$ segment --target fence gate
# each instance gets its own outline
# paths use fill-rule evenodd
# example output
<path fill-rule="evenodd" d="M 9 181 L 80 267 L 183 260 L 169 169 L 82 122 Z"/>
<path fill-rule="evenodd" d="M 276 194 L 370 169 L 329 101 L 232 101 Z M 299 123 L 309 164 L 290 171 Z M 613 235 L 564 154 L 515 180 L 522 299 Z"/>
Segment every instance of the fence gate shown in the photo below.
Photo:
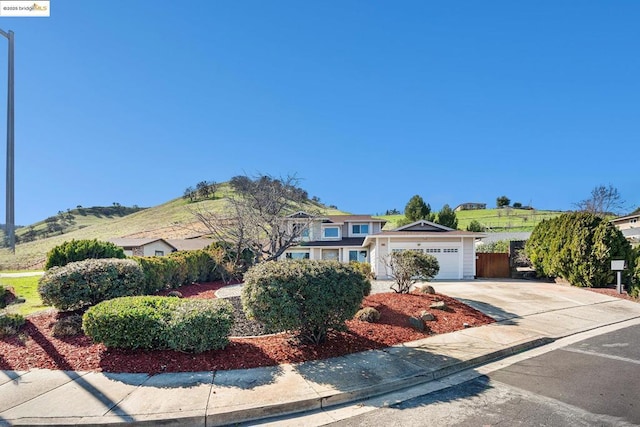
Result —
<path fill-rule="evenodd" d="M 509 254 L 505 253 L 476 253 L 476 277 L 481 278 L 510 278 L 510 273 Z"/>

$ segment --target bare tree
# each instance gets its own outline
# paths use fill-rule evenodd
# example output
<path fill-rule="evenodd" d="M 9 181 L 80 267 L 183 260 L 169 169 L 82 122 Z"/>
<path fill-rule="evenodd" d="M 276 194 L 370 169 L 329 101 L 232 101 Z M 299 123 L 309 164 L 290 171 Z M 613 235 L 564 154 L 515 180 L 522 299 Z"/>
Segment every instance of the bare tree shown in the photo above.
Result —
<path fill-rule="evenodd" d="M 384 258 L 385 266 L 388 275 L 392 278 L 395 283 L 390 288 L 397 293 L 409 293 L 412 285 L 419 281 L 429 281 L 439 273 L 439 264 L 435 256 L 412 250 L 405 250 L 403 251 L 393 252 Z"/>
<path fill-rule="evenodd" d="M 591 192 L 591 197 L 574 204 L 579 211 L 589 212 L 599 216 L 616 215 L 625 211 L 625 203 L 617 189 L 610 184 L 608 186 L 600 185 L 595 187 Z"/>
<path fill-rule="evenodd" d="M 306 212 L 310 215 L 299 215 L 294 218 L 285 218 L 297 211 L 303 203 L 308 202 L 307 193 L 298 187 L 298 180 L 294 175 L 283 178 L 274 178 L 265 174 L 252 179 L 245 176 L 234 177 L 229 183 L 236 191 L 225 198 L 225 208 L 217 213 L 201 207 L 192 211 L 199 223 L 203 225 L 216 240 L 226 242 L 232 246 L 239 258 L 245 249 L 252 250 L 257 261 L 267 261 L 277 259 L 289 248 L 297 244 L 305 231 L 309 229 L 311 223 L 318 212 Z"/>

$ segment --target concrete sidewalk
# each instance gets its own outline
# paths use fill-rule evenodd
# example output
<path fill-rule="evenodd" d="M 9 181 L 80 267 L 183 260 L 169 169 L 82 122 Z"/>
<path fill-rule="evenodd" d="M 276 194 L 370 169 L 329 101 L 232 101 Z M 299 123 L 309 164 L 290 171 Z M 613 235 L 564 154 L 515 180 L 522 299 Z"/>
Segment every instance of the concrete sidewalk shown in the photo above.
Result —
<path fill-rule="evenodd" d="M 0 425 L 38 424 L 77 425 L 100 425 L 118 423 L 200 425 L 215 426 L 328 407 L 394 391 L 430 381 L 581 332 L 640 318 L 640 304 L 561 285 L 523 281 L 435 282 L 437 292 L 458 298 L 499 320 L 493 324 L 432 337 L 388 348 L 306 363 L 242 370 L 150 375 L 34 370 L 26 372 L 4 371 L 0 373 Z"/>

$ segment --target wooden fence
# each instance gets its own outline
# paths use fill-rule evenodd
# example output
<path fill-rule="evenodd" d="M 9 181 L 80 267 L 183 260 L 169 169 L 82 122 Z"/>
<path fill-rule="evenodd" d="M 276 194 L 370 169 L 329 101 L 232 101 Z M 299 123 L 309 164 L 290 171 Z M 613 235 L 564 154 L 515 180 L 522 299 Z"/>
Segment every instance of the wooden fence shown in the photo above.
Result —
<path fill-rule="evenodd" d="M 510 278 L 510 273 L 509 254 L 505 253 L 477 253 L 476 266 L 476 277 L 481 278 Z"/>

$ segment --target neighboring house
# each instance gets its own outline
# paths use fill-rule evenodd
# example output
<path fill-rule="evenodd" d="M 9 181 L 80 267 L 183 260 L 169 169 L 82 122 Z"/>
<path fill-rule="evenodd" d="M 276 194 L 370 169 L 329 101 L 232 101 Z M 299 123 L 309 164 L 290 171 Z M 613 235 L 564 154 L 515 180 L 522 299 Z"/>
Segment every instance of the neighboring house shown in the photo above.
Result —
<path fill-rule="evenodd" d="M 366 215 L 341 215 L 318 217 L 312 217 L 302 211 L 286 218 L 292 226 L 300 226 L 305 219 L 306 226 L 299 245 L 289 248 L 279 259 L 325 259 L 346 262 L 353 260 L 370 263 L 374 274 L 378 279 L 390 278 L 387 264 L 390 253 L 403 250 L 415 250 L 434 255 L 439 260 L 440 270 L 435 279 L 473 279 L 475 275 L 475 240 L 486 235 L 479 233 L 455 230 L 429 221 L 422 220 L 388 231 L 382 231 L 385 220 Z"/>
<path fill-rule="evenodd" d="M 165 239 L 153 238 L 115 238 L 113 239 L 109 239 L 108 241 L 122 248 L 127 256 L 163 256 L 175 251 L 179 250 Z"/>
<path fill-rule="evenodd" d="M 470 210 L 482 210 L 486 209 L 486 203 L 475 203 L 467 202 L 469 203 L 464 203 L 457 206 L 454 210 L 455 211 Z"/>
<path fill-rule="evenodd" d="M 640 243 L 640 213 L 637 213 L 616 218 L 610 221 L 614 225 L 616 226 L 631 243 Z"/>

